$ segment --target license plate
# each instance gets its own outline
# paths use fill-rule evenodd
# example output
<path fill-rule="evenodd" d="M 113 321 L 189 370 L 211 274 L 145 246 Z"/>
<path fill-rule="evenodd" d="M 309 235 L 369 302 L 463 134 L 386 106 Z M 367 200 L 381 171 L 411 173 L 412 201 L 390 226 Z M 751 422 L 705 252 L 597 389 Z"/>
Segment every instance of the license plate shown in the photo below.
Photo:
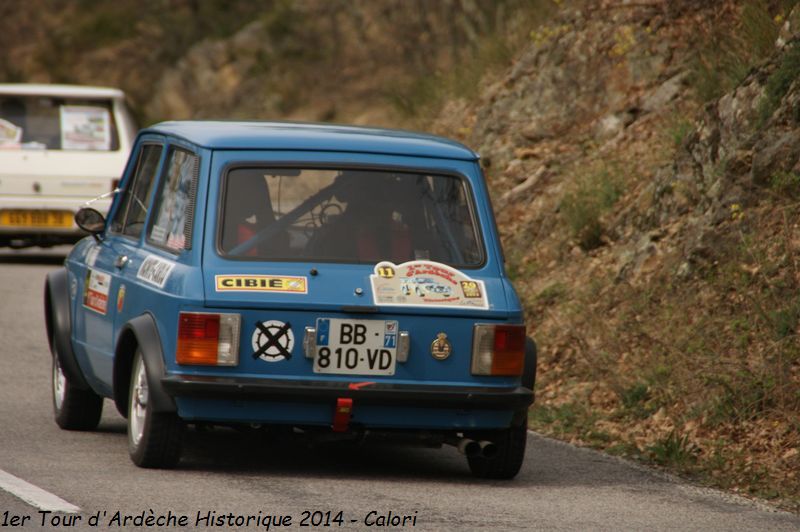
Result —
<path fill-rule="evenodd" d="M 0 225 L 5 226 L 20 227 L 43 228 L 71 228 L 73 220 L 72 213 L 68 211 L 46 210 L 4 210 L 0 212 Z"/>
<path fill-rule="evenodd" d="M 370 320 L 354 320 L 319 318 L 316 322 L 316 351 L 314 361 L 314 372 L 328 374 L 361 375 L 394 375 L 395 371 L 398 328 L 398 321 Z"/>

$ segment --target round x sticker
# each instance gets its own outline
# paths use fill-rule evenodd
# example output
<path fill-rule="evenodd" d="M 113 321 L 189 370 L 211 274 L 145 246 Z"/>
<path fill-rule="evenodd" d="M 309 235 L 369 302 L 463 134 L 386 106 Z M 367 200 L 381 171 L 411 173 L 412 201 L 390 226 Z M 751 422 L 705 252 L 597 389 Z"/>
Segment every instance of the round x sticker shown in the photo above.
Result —
<path fill-rule="evenodd" d="M 292 350 L 294 345 L 294 336 L 289 322 L 285 323 L 275 320 L 256 323 L 256 328 L 252 336 L 253 358 L 263 360 L 269 362 L 277 362 L 290 359 Z"/>

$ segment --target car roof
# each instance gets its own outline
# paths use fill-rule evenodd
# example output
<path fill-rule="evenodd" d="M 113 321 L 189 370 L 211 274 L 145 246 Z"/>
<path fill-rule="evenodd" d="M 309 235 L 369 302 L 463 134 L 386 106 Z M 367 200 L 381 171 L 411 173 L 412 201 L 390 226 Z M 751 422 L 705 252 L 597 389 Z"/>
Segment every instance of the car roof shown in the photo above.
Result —
<path fill-rule="evenodd" d="M 312 123 L 253 121 L 168 121 L 149 127 L 144 132 L 167 134 L 178 137 L 200 146 L 213 149 L 255 149 L 360 152 L 471 160 L 477 160 L 478 154 L 456 141 L 432 135 L 391 129 Z"/>
<path fill-rule="evenodd" d="M 0 95 L 22 95 L 87 98 L 105 98 L 120 99 L 124 98 L 124 93 L 119 89 L 107 87 L 101 87 L 59 84 L 33 84 L 11 83 L 0 83 Z"/>

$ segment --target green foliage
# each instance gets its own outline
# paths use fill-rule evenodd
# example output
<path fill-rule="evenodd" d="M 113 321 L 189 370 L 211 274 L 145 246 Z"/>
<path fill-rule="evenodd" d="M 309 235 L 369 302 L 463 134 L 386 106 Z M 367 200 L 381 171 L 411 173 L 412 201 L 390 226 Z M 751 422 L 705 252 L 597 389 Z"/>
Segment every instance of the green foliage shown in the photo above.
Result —
<path fill-rule="evenodd" d="M 787 307 L 769 312 L 769 315 L 773 330 L 773 334 L 777 340 L 781 340 L 795 334 L 800 320 L 800 302 L 795 301 Z"/>
<path fill-rule="evenodd" d="M 577 401 L 554 406 L 536 404 L 531 408 L 529 416 L 532 426 L 537 427 L 546 427 L 548 432 L 562 434 L 578 433 L 583 437 L 589 439 L 589 433 L 595 432 L 594 439 L 601 438 L 595 430 L 594 425 L 597 415 L 589 410 L 584 402 Z"/>
<path fill-rule="evenodd" d="M 625 408 L 629 409 L 633 409 L 638 407 L 650 398 L 649 388 L 647 384 L 642 382 L 638 382 L 620 393 L 620 398 Z"/>
<path fill-rule="evenodd" d="M 512 248 L 509 253 L 506 264 L 509 278 L 513 281 L 530 279 L 531 277 L 535 276 L 540 267 L 536 261 L 528 257 L 515 246 L 509 246 Z"/>
<path fill-rule="evenodd" d="M 567 287 L 562 283 L 557 282 L 549 285 L 540 292 L 536 297 L 538 303 L 548 306 L 554 304 L 565 297 L 568 293 Z"/>
<path fill-rule="evenodd" d="M 459 98 L 471 99 L 477 97 L 481 80 L 488 74 L 498 72 L 509 65 L 516 50 L 527 44 L 531 29 L 539 26 L 557 12 L 561 3 L 550 0 L 499 0 L 494 2 L 478 3 L 478 9 L 487 10 L 483 31 L 479 34 L 475 33 L 456 49 L 451 50 L 452 66 L 445 71 L 426 68 L 428 61 L 424 58 L 419 59 L 420 70 L 414 78 L 403 81 L 392 79 L 385 88 L 384 96 L 388 103 L 404 117 L 419 120 L 423 125 L 433 118 L 446 101 Z"/>
<path fill-rule="evenodd" d="M 693 130 L 694 126 L 693 122 L 689 119 L 684 117 L 675 117 L 675 119 L 668 125 L 667 132 L 674 148 L 679 148 L 690 132 Z"/>
<path fill-rule="evenodd" d="M 779 106 L 781 100 L 785 96 L 793 82 L 800 77 L 800 45 L 795 41 L 789 45 L 787 49 L 781 57 L 780 63 L 775 71 L 771 74 L 766 83 L 764 96 L 759 103 L 758 113 L 758 117 L 760 124 L 764 124 Z"/>
<path fill-rule="evenodd" d="M 734 421 L 738 422 L 750 420 L 757 418 L 775 406 L 776 392 L 774 379 L 767 375 L 758 374 L 746 369 L 742 369 L 735 374 L 707 376 L 706 380 L 712 385 L 716 384 L 721 388 L 721 392 L 712 399 L 707 411 L 709 423 L 713 425 Z"/>
<path fill-rule="evenodd" d="M 651 459 L 655 462 L 661 465 L 675 467 L 679 469 L 683 469 L 697 461 L 691 446 L 688 435 L 681 435 L 677 432 L 673 430 L 666 436 L 658 440 L 646 449 Z"/>
<path fill-rule="evenodd" d="M 690 64 L 690 80 L 700 101 L 705 102 L 718 98 L 741 82 L 753 66 L 762 61 L 772 53 L 780 28 L 782 17 L 797 1 L 783 2 L 781 6 L 774 7 L 764 0 L 748 0 L 742 5 L 738 24 L 729 28 L 715 27 L 712 33 L 708 36 Z"/>
<path fill-rule="evenodd" d="M 584 176 L 579 179 L 574 189 L 567 193 L 562 200 L 559 209 L 561 214 L 570 230 L 572 236 L 577 239 L 578 243 L 582 249 L 589 250 L 602 246 L 602 237 L 604 230 L 601 220 L 602 215 L 612 208 L 622 194 L 622 186 L 621 179 L 615 175 L 608 168 L 601 171 Z"/>
<path fill-rule="evenodd" d="M 142 2 L 138 0 L 116 0 L 112 2 L 98 2 L 94 0 L 80 0 L 72 10 L 66 9 L 62 14 L 62 21 L 39 51 L 38 59 L 57 81 L 74 81 L 74 74 L 71 70 L 81 55 L 106 46 L 111 46 L 136 36 L 147 35 L 158 44 L 153 47 L 154 58 L 160 63 L 171 64 L 181 58 L 190 47 L 200 40 L 222 38 L 231 35 L 265 11 L 270 12 L 275 2 L 271 0 L 265 3 L 253 2 L 246 0 L 209 0 L 185 2 Z"/>

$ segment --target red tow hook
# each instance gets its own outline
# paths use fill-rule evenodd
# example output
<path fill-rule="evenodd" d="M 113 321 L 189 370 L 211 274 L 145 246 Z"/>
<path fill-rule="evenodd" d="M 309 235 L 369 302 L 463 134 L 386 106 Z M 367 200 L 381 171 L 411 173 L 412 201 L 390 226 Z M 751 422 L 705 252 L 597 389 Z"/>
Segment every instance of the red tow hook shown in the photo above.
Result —
<path fill-rule="evenodd" d="M 348 430 L 353 408 L 353 398 L 337 398 L 337 402 L 334 414 L 332 430 L 335 432 L 345 432 Z M 357 391 L 363 387 L 375 384 L 375 382 L 361 382 L 357 383 L 350 383 L 347 389 Z"/>
<path fill-rule="evenodd" d="M 332 428 L 333 432 L 345 432 L 348 430 L 352 412 L 353 402 L 352 398 L 337 398 L 337 402 L 333 418 L 333 424 Z"/>

